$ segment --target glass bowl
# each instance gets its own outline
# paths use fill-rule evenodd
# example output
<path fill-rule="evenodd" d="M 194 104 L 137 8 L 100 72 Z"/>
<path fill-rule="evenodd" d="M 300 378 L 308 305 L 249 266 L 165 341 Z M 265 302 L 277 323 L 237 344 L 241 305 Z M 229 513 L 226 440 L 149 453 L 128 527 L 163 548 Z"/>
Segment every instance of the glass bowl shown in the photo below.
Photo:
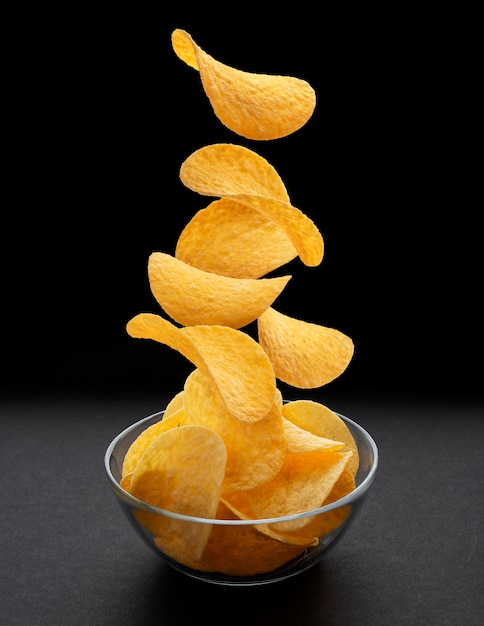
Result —
<path fill-rule="evenodd" d="M 344 497 L 317 509 L 285 517 L 253 520 L 231 519 L 209 519 L 187 516 L 156 508 L 135 498 L 121 486 L 123 460 L 129 447 L 142 431 L 151 425 L 163 419 L 164 411 L 160 411 L 133 424 L 117 435 L 107 448 L 105 455 L 105 469 L 112 489 L 119 505 L 142 540 L 172 567 L 188 576 L 214 584 L 233 586 L 261 585 L 280 581 L 301 573 L 319 562 L 329 549 L 342 539 L 357 515 L 368 493 L 375 476 L 378 462 L 378 450 L 375 442 L 368 432 L 355 422 L 338 413 L 354 437 L 358 450 L 360 463 L 356 478 L 356 488 Z M 158 539 L 140 522 L 147 513 L 151 516 L 169 517 L 190 533 L 190 525 L 210 525 L 212 536 L 217 537 L 212 562 L 223 564 L 217 572 L 217 565 L 213 566 L 214 571 L 202 571 L 178 562 L 162 551 Z M 305 547 L 283 544 L 258 531 L 263 525 L 277 523 L 324 514 L 329 524 L 323 524 L 329 531 L 319 536 L 316 544 Z M 250 566 L 251 561 L 250 554 L 254 555 L 254 567 Z"/>

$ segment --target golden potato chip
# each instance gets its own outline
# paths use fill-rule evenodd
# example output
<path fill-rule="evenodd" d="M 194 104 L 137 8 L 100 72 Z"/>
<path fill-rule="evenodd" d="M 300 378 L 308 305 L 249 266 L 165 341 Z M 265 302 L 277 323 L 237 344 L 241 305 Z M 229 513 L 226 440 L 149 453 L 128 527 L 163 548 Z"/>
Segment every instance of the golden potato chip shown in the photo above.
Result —
<path fill-rule="evenodd" d="M 258 318 L 258 338 L 260 344 L 268 355 L 274 368 L 277 378 L 292 386 L 305 389 L 319 387 L 327 384 L 342 374 L 347 367 L 353 356 L 354 348 L 352 340 L 338 330 L 299 320 L 285 315 L 270 307 Z"/>
<path fill-rule="evenodd" d="M 302 399 L 289 402 L 284 404 L 282 410 L 284 418 L 301 428 L 319 437 L 325 437 L 343 442 L 344 444 L 344 451 L 348 450 L 353 453 L 348 462 L 348 468 L 355 477 L 359 466 L 359 457 L 358 448 L 354 438 L 345 422 L 333 411 L 324 405 L 311 400 Z"/>
<path fill-rule="evenodd" d="M 175 256 L 186 263 L 205 271 L 236 278 L 258 278 L 291 261 L 297 256 L 297 252 L 286 232 L 263 212 L 227 198 L 222 198 L 211 203 L 206 208 L 199 210 L 182 231 L 176 245 Z"/>
<path fill-rule="evenodd" d="M 211 519 L 216 515 L 225 471 L 226 451 L 222 440 L 218 434 L 206 427 L 189 425 L 170 429 L 155 438 L 146 449 L 139 460 L 132 476 L 129 488 L 132 495 L 142 501 L 155 507 L 178 514 Z M 208 523 L 198 524 L 173 517 L 159 515 L 145 511 L 137 510 L 135 514 L 140 523 L 158 538 L 158 546 L 168 555 L 182 563 L 200 558 L 210 535 L 211 527 Z"/>
<path fill-rule="evenodd" d="M 129 491 L 130 487 L 131 480 L 133 473 L 134 472 L 130 472 L 123 475 L 121 479 L 119 484 L 124 490 Z"/>
<path fill-rule="evenodd" d="M 138 462 L 145 450 L 151 442 L 161 434 L 166 431 L 183 424 L 183 411 L 180 409 L 167 417 L 166 414 L 163 419 L 151 425 L 143 431 L 133 442 L 128 449 L 123 462 L 122 473 L 123 476 L 132 473 L 135 469 Z"/>
<path fill-rule="evenodd" d="M 219 120 L 232 131 L 248 139 L 261 140 L 270 140 L 286 136 L 300 129 L 312 116 L 316 103 L 315 91 L 308 82 L 296 77 L 245 72 L 220 63 L 200 48 L 186 31 L 177 28 L 172 34 L 172 42 L 173 48 L 178 57 L 194 69 L 198 69 L 203 88 Z"/>
<path fill-rule="evenodd" d="M 275 540 L 259 532 L 256 526 L 250 525 L 214 525 L 200 562 L 192 564 L 198 569 L 203 571 L 218 572 L 233 576 L 250 576 L 269 572 L 274 570 L 296 557 L 304 551 L 305 546 L 293 545 Z M 238 519 L 221 501 L 217 515 L 218 519 Z"/>
<path fill-rule="evenodd" d="M 186 379 L 184 391 L 185 424 L 198 424 L 212 428 L 222 437 L 227 451 L 227 459 L 223 490 L 230 491 L 249 489 L 259 485 L 273 478 L 281 468 L 285 458 L 286 444 L 282 420 L 282 405 L 279 394 L 275 394 L 274 406 L 263 419 L 252 423 L 240 420 L 228 413 L 210 379 L 199 370 L 195 370 Z"/>
<path fill-rule="evenodd" d="M 283 418 L 282 423 L 286 441 L 286 451 L 292 453 L 309 452 L 317 450 L 339 450 L 344 447 L 344 443 L 332 440 L 325 437 L 318 436 L 298 426 L 287 419 Z"/>
<path fill-rule="evenodd" d="M 267 518 L 273 518 L 307 512 L 319 507 L 329 495 L 344 468 L 351 453 L 331 450 L 316 450 L 311 452 L 297 453 L 287 453 L 282 468 L 272 480 L 252 489 L 243 492 L 247 503 L 256 519 Z M 312 517 L 305 517 L 273 524 L 273 528 L 284 531 L 297 529 L 311 522 Z M 223 501 L 229 506 L 235 503 L 236 494 L 223 492 Z"/>
<path fill-rule="evenodd" d="M 164 419 L 167 419 L 170 415 L 179 410 L 183 408 L 183 390 L 174 395 L 171 399 L 166 406 L 164 413 Z"/>
<path fill-rule="evenodd" d="M 264 158 L 245 147 L 232 144 L 215 144 L 197 149 L 181 164 L 180 177 L 183 184 L 193 191 L 203 195 L 228 198 L 257 210 L 276 223 L 286 234 L 292 242 L 302 262 L 308 266 L 318 266 L 322 260 L 324 249 L 323 237 L 311 219 L 290 203 L 285 187 L 276 171 Z"/>
<path fill-rule="evenodd" d="M 273 524 L 263 526 L 260 530 L 266 534 L 281 541 L 291 543 L 297 545 L 314 545 L 318 542 L 317 538 L 322 537 L 332 532 L 340 526 L 346 519 L 351 511 L 351 505 L 344 506 L 335 508 L 329 511 L 312 516 L 308 524 L 291 531 L 286 531 L 276 530 Z M 355 481 L 349 469 L 345 467 L 326 500 L 320 505 L 323 506 L 332 503 L 342 498 L 355 489 Z"/>
<path fill-rule="evenodd" d="M 151 290 L 158 303 L 170 317 L 180 324 L 187 326 L 204 325 L 222 325 L 237 329 L 250 324 L 268 308 L 281 293 L 291 277 L 287 276 L 264 279 L 245 279 L 222 276 L 201 270 L 165 253 L 155 252 L 150 255 L 148 265 L 148 273 Z"/>
<path fill-rule="evenodd" d="M 305 546 L 285 544 L 258 532 L 254 525 L 225 525 L 213 524 L 211 533 L 201 559 L 186 560 L 185 564 L 200 571 L 221 573 L 231 576 L 252 576 L 272 571 L 296 557 L 304 551 Z M 239 519 L 220 501 L 216 516 L 217 519 Z M 162 539 L 155 538 L 155 544 L 162 549 Z"/>
<path fill-rule="evenodd" d="M 308 538 L 304 533 L 295 531 L 280 531 L 273 529 L 271 524 L 263 523 L 254 525 L 254 527 L 258 532 L 278 541 L 296 546 L 308 547 L 319 544 L 317 536 Z M 221 501 L 232 514 L 237 518 L 245 520 L 256 520 L 257 516 L 251 507 L 248 494 L 244 491 L 240 491 L 228 493 L 227 498 L 222 494 Z M 313 516 L 306 522 L 308 525 Z"/>
<path fill-rule="evenodd" d="M 228 412 L 243 421 L 254 422 L 265 417 L 272 408 L 276 391 L 275 374 L 269 359 L 259 344 L 246 333 L 224 326 L 212 326 L 208 325 L 178 328 L 160 316 L 142 312 L 130 320 L 127 325 L 127 331 L 130 336 L 138 338 L 151 339 L 167 345 L 181 353 L 206 375 L 211 378 Z"/>
<path fill-rule="evenodd" d="M 263 157 L 246 147 L 230 143 L 216 143 L 199 148 L 186 158 L 180 168 L 180 179 L 186 187 L 201 195 L 230 198 L 235 198 L 239 196 L 250 196 L 273 199 L 289 203 L 290 199 L 284 183 L 275 168 Z"/>

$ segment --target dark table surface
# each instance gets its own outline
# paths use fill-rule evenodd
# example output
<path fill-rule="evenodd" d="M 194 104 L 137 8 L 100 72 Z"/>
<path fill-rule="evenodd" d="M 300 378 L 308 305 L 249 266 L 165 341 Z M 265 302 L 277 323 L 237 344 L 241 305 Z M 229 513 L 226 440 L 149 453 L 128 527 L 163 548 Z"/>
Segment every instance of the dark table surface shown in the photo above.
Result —
<path fill-rule="evenodd" d="M 319 564 L 297 577 L 271 585 L 247 588 L 220 587 L 192 580 L 169 568 L 141 542 L 119 510 L 104 473 L 103 455 L 111 439 L 129 424 L 164 407 L 166 399 L 153 396 L 140 398 L 58 397 L 11 398 L 0 401 L 0 476 L 2 511 L 0 522 L 0 624 L 4 626 L 135 625 L 162 624 L 168 626 L 195 624 L 269 626 L 349 625 L 476 626 L 484 623 L 483 584 L 484 562 L 483 526 L 484 404 L 477 401 L 392 400 L 377 402 L 370 399 L 333 400 L 332 407 L 368 428 L 379 446 L 380 460 L 377 476 L 361 514 L 345 538 Z"/>

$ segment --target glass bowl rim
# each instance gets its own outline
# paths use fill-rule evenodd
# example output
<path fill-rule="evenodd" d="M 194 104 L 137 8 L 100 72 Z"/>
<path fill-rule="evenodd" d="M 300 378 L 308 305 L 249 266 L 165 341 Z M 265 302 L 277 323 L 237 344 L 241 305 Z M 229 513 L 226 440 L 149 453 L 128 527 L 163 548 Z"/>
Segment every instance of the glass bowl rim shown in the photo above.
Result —
<path fill-rule="evenodd" d="M 118 434 L 111 442 L 107 448 L 104 457 L 104 464 L 106 473 L 112 488 L 117 495 L 137 509 L 182 521 L 188 522 L 229 526 L 252 525 L 260 525 L 271 524 L 295 520 L 328 512 L 332 510 L 352 503 L 362 497 L 371 486 L 378 466 L 378 448 L 372 436 L 359 424 L 353 420 L 335 411 L 339 417 L 356 429 L 369 446 L 373 458 L 370 470 L 364 480 L 355 489 L 345 496 L 331 503 L 315 509 L 284 516 L 272 518 L 242 519 L 216 519 L 192 516 L 158 508 L 140 500 L 132 495 L 121 486 L 112 473 L 110 463 L 114 449 L 120 440 L 143 423 L 151 421 L 155 418 L 162 419 L 166 411 L 162 410 L 147 416 L 130 425 Z"/>

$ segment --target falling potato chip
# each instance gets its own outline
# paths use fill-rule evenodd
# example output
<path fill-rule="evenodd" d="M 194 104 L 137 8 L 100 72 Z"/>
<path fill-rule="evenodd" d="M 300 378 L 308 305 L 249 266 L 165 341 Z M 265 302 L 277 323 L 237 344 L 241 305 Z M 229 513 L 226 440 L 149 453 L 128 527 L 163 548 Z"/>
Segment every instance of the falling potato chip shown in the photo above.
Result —
<path fill-rule="evenodd" d="M 185 227 L 181 233 L 176 245 L 175 256 L 186 263 L 205 271 L 236 278 L 258 278 L 288 263 L 297 256 L 297 251 L 285 231 L 262 211 L 258 211 L 246 205 L 234 201 L 229 198 L 220 198 L 198 212 Z"/>
<path fill-rule="evenodd" d="M 269 140 L 284 137 L 296 131 L 305 125 L 312 115 L 316 104 L 316 98 L 314 90 L 309 83 L 297 77 L 245 72 L 220 63 L 200 48 L 186 31 L 177 28 L 172 34 L 172 45 L 177 56 L 191 67 L 199 71 L 202 85 L 216 115 L 224 125 L 234 132 L 248 139 L 261 140 Z"/>
<path fill-rule="evenodd" d="M 148 273 L 151 290 L 158 303 L 170 317 L 180 324 L 187 326 L 204 325 L 222 325 L 237 329 L 249 324 L 259 317 L 274 301 L 281 293 L 291 277 L 287 276 L 264 279 L 242 279 L 223 276 L 201 270 L 165 253 L 157 252 L 150 255 L 148 265 Z"/>
<path fill-rule="evenodd" d="M 269 359 L 260 345 L 246 333 L 224 326 L 212 326 L 208 325 L 179 328 L 157 315 L 142 312 L 128 322 L 127 331 L 130 336 L 158 341 L 181 353 L 206 375 L 211 378 L 228 412 L 243 421 L 254 422 L 265 417 L 272 408 L 276 391 L 275 374 Z"/>
<path fill-rule="evenodd" d="M 281 468 L 285 458 L 286 444 L 285 435 L 282 423 L 282 405 L 279 394 L 275 395 L 274 405 L 264 419 L 251 423 L 240 420 L 228 413 L 211 381 L 200 370 L 196 370 L 187 377 L 184 390 L 184 401 L 185 423 L 204 425 L 213 429 L 221 436 L 227 451 L 227 459 L 225 476 L 223 486 L 223 491 L 235 491 L 253 488 L 273 478 Z"/>
<path fill-rule="evenodd" d="M 287 453 L 282 468 L 272 480 L 252 489 L 243 492 L 250 510 L 255 515 L 255 519 L 268 518 L 273 518 L 311 511 L 319 507 L 330 493 L 343 470 L 351 454 L 332 450 L 317 450 L 303 453 Z M 293 530 L 301 527 L 310 522 L 311 517 L 303 517 L 278 523 L 272 526 L 278 530 Z M 233 504 L 237 494 L 223 492 L 223 500 L 228 505 Z"/>
<path fill-rule="evenodd" d="M 312 220 L 297 208 L 291 205 L 285 187 L 275 169 L 261 156 L 245 147 L 232 144 L 215 144 L 197 149 L 182 164 L 180 171 L 180 179 L 186 187 L 202 195 L 225 197 L 258 210 L 282 228 L 293 244 L 302 262 L 309 266 L 318 266 L 323 259 L 324 245 L 321 234 Z"/>
<path fill-rule="evenodd" d="M 348 462 L 348 468 L 355 477 L 359 466 L 359 456 L 357 444 L 347 425 L 336 413 L 324 405 L 315 401 L 303 399 L 289 402 L 284 404 L 282 410 L 284 418 L 301 428 L 319 437 L 325 437 L 343 442 L 344 446 L 343 450 L 348 450 L 353 453 Z"/>
<path fill-rule="evenodd" d="M 230 143 L 217 143 L 201 147 L 185 159 L 180 168 L 180 178 L 184 185 L 193 191 L 206 196 L 233 198 L 239 196 L 250 196 L 273 199 L 289 203 L 290 199 L 284 183 L 275 168 L 263 157 L 246 147 Z"/>
<path fill-rule="evenodd" d="M 335 379 L 344 372 L 352 358 L 354 350 L 353 343 L 350 338 L 338 330 L 299 320 L 285 315 L 270 307 L 258 318 L 258 336 L 259 342 L 268 355 L 274 368 L 277 378 L 292 386 L 305 389 L 323 386 Z"/>
<path fill-rule="evenodd" d="M 132 495 L 142 501 L 155 507 L 183 515 L 213 519 L 217 511 L 225 469 L 226 451 L 222 440 L 218 434 L 205 426 L 190 426 L 169 429 L 154 439 L 146 449 L 137 464 L 131 479 L 129 488 Z M 211 531 L 211 525 L 207 523 L 199 524 L 145 511 L 137 510 L 135 514 L 139 522 L 153 534 L 158 537 L 159 547 L 169 556 L 183 563 L 201 557 Z"/>
<path fill-rule="evenodd" d="M 126 453 L 123 463 L 122 472 L 122 476 L 132 473 L 135 469 L 138 462 L 145 450 L 151 442 L 161 434 L 166 431 L 183 424 L 183 411 L 180 409 L 168 416 L 165 415 L 163 419 L 151 425 L 143 431 L 140 434 L 133 442 Z"/>

